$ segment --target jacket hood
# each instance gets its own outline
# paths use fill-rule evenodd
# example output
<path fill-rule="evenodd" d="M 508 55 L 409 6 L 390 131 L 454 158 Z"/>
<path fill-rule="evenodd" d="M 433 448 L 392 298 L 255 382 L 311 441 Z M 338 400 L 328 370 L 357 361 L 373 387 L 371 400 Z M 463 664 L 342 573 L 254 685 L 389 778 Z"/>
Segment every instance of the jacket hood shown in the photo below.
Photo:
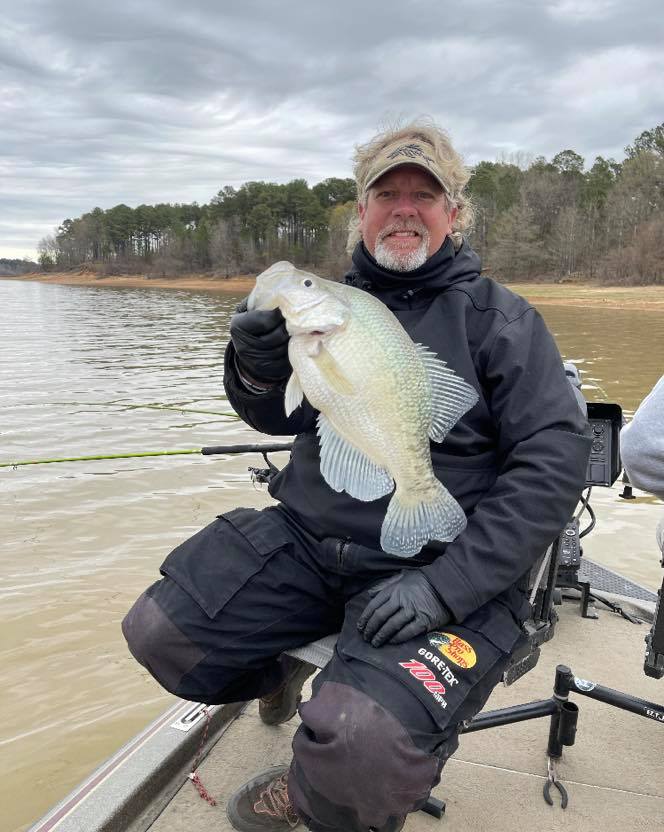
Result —
<path fill-rule="evenodd" d="M 382 296 L 386 290 L 388 295 L 403 293 L 407 291 L 411 296 L 416 293 L 428 294 L 428 290 L 442 291 L 457 283 L 479 278 L 482 261 L 465 240 L 457 251 L 448 236 L 440 249 L 434 254 L 418 269 L 408 272 L 398 272 L 384 268 L 377 263 L 361 241 L 357 245 L 352 256 L 353 267 L 345 277 L 345 282 L 370 291 L 373 290 Z"/>

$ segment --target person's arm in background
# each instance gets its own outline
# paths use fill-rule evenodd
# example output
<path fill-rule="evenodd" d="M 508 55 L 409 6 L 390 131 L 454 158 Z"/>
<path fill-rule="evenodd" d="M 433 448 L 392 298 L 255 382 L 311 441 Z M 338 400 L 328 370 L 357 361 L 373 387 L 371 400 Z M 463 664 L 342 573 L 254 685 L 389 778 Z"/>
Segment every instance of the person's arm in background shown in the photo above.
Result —
<path fill-rule="evenodd" d="M 620 446 L 622 461 L 631 483 L 638 488 L 652 493 L 664 500 L 664 377 L 663 375 L 638 408 L 632 421 L 621 432 Z"/>

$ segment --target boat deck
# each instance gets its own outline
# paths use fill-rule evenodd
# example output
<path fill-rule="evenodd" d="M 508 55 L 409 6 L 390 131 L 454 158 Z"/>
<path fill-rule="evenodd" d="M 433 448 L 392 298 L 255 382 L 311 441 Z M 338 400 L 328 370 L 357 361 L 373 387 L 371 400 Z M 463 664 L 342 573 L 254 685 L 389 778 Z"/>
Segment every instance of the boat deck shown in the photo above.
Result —
<path fill-rule="evenodd" d="M 547 772 L 546 750 L 550 719 L 542 718 L 462 735 L 459 750 L 447 764 L 440 784 L 432 795 L 446 802 L 446 813 L 440 820 L 421 812 L 410 815 L 404 828 L 409 832 L 453 829 L 457 832 L 489 828 L 494 832 L 538 829 L 616 832 L 664 829 L 664 724 L 618 709 L 572 692 L 569 697 L 580 709 L 575 745 L 564 750 L 557 774 L 569 793 L 569 806 L 563 811 L 557 791 L 552 789 L 554 807 L 545 804 L 542 792 Z M 188 735 L 172 729 L 175 716 L 157 721 L 108 763 L 119 762 L 110 778 L 101 769 L 82 785 L 83 799 L 72 798 L 71 809 L 64 802 L 33 828 L 33 832 L 209 832 L 231 832 L 224 810 L 228 796 L 259 769 L 290 761 L 290 743 L 299 718 L 276 728 L 261 724 L 255 702 L 245 706 L 225 706 L 213 709 L 205 749 L 212 749 L 197 769 L 202 784 L 217 803 L 213 806 L 203 800 L 187 775 L 201 745 L 204 717 Z M 643 672 L 644 638 L 649 629 L 656 596 L 647 590 L 631 591 L 627 583 L 612 587 L 622 592 L 610 596 L 627 611 L 651 618 L 637 625 L 597 603 L 598 619 L 582 619 L 578 601 L 567 600 L 557 608 L 559 618 L 554 639 L 544 645 L 538 665 L 510 687 L 498 686 L 487 704 L 489 710 L 551 697 L 556 665 L 568 665 L 576 676 L 658 703 L 664 702 L 664 681 L 647 677 Z M 612 576 L 595 574 L 593 591 Z M 179 716 L 188 707 L 181 702 Z"/>

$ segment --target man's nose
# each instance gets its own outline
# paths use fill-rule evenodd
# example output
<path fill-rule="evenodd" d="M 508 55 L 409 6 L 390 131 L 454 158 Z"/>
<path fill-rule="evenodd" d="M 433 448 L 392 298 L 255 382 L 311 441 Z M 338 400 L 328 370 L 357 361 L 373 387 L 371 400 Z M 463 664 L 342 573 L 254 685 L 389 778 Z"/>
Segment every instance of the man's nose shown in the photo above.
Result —
<path fill-rule="evenodd" d="M 407 194 L 401 194 L 397 199 L 393 207 L 393 211 L 392 212 L 395 217 L 414 217 L 417 213 L 417 207 L 415 201 L 411 195 Z"/>

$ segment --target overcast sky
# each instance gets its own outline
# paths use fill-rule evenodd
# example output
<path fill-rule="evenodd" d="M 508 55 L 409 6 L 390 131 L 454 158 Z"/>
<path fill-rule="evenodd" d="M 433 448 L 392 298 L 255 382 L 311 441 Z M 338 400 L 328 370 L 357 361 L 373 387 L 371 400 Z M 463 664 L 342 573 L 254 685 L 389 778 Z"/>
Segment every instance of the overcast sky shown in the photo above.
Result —
<path fill-rule="evenodd" d="M 390 119 L 430 115 L 446 128 L 469 164 L 514 153 L 549 157 L 571 146 L 591 165 L 596 155 L 623 159 L 623 148 L 641 132 L 664 122 L 664 8 L 661 0 L 467 0 L 291 0 L 111 0 L 0 0 L 0 257 L 35 257 L 37 243 L 65 218 L 121 203 L 208 202 L 221 187 L 253 180 L 284 182 L 303 176 L 312 185 L 329 176 L 350 176 L 353 145 L 365 140 Z"/>

